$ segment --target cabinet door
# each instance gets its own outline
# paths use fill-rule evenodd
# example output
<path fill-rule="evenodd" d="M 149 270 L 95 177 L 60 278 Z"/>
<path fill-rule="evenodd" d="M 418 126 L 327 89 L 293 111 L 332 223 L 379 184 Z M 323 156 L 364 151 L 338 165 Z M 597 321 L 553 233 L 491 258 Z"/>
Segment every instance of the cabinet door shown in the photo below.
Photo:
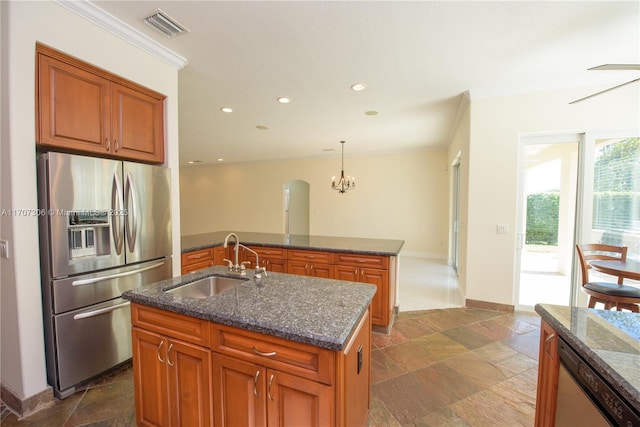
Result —
<path fill-rule="evenodd" d="M 213 406 L 211 400 L 210 378 L 211 352 L 207 349 L 178 341 L 170 340 L 166 355 L 166 365 L 168 369 L 169 381 L 169 400 L 171 411 L 171 425 L 180 426 L 213 426 L 212 416 Z"/>
<path fill-rule="evenodd" d="M 218 246 L 214 248 L 213 249 L 213 261 L 214 265 L 226 265 L 226 264 L 223 260 L 227 257 L 225 248 L 222 246 Z"/>
<path fill-rule="evenodd" d="M 123 158 L 156 163 L 164 163 L 164 152 L 163 101 L 133 89 L 113 83 L 111 99 L 112 105 L 112 144 L 114 153 Z"/>
<path fill-rule="evenodd" d="M 317 264 L 313 263 L 315 264 L 311 264 L 309 269 L 312 276 L 316 277 L 327 278 L 333 278 L 332 272 L 333 268 L 332 265 L 326 264 Z"/>
<path fill-rule="evenodd" d="M 38 54 L 37 124 L 38 122 L 37 143 L 45 145 L 103 154 L 108 154 L 110 147 L 110 82 L 106 79 L 44 55 Z"/>
<path fill-rule="evenodd" d="M 389 306 L 388 285 L 389 281 L 388 271 L 384 270 L 365 268 L 359 268 L 359 278 L 357 281 L 366 283 L 376 285 L 377 289 L 376 293 L 373 298 L 371 304 L 371 312 L 372 322 L 377 325 L 388 325 L 391 309 Z"/>
<path fill-rule="evenodd" d="M 334 278 L 338 280 L 349 281 L 359 281 L 360 273 L 359 275 L 359 270 L 357 267 L 345 266 L 341 266 L 339 265 L 334 267 Z"/>
<path fill-rule="evenodd" d="M 332 387 L 299 377 L 268 369 L 266 372 L 267 376 L 267 409 L 269 426 L 326 426 L 335 424 L 334 400 Z"/>
<path fill-rule="evenodd" d="M 240 426 L 245 427 L 266 426 L 267 420 L 267 412 L 265 396 L 265 379 L 266 371 L 264 367 L 251 363 L 213 353 L 214 414 L 216 427 L 233 427 Z"/>
<path fill-rule="evenodd" d="M 167 393 L 168 382 L 165 361 L 161 354 L 165 354 L 169 341 L 159 335 L 133 327 L 132 331 L 133 375 L 134 379 L 136 423 L 140 426 L 164 426 L 169 425 L 169 409 Z"/>
<path fill-rule="evenodd" d="M 266 259 L 264 264 L 262 265 L 266 267 L 267 271 L 270 271 L 282 273 L 286 273 L 287 271 L 287 261 L 282 259 Z"/>
<path fill-rule="evenodd" d="M 307 276 L 311 275 L 308 270 L 309 270 L 309 263 L 302 261 L 293 261 L 289 260 L 287 264 L 287 271 L 289 274 L 293 274 Z"/>
<path fill-rule="evenodd" d="M 539 353 L 538 382 L 537 390 L 535 422 L 535 427 L 554 427 L 555 421 L 559 368 L 558 343 L 558 339 L 556 331 L 548 324 L 544 321 L 541 321 L 541 327 Z"/>

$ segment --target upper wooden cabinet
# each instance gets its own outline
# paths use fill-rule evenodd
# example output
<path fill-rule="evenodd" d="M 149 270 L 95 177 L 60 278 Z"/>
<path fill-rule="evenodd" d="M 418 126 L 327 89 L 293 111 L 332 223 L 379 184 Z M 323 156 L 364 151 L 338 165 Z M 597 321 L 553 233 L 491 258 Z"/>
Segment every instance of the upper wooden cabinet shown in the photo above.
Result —
<path fill-rule="evenodd" d="M 164 102 L 165 96 L 50 48 L 37 44 L 36 113 L 36 141 L 39 145 L 74 152 L 88 153 L 108 157 L 153 163 L 164 163 Z"/>

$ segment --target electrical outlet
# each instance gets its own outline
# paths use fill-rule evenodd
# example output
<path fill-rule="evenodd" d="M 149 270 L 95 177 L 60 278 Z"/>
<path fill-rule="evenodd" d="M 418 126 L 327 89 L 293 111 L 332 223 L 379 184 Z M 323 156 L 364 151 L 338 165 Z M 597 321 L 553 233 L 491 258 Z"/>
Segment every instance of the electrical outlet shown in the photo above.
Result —
<path fill-rule="evenodd" d="M 9 245 L 7 240 L 0 240 L 0 257 L 7 259 L 9 258 Z"/>
<path fill-rule="evenodd" d="M 507 224 L 497 224 L 496 231 L 497 234 L 508 234 L 509 229 Z"/>

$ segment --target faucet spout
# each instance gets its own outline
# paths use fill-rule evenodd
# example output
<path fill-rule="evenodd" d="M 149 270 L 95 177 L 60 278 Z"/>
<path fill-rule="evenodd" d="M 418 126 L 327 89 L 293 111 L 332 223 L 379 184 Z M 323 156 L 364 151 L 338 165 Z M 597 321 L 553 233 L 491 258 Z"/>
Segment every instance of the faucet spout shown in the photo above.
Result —
<path fill-rule="evenodd" d="M 234 256 L 233 267 L 236 272 L 240 269 L 239 262 L 239 249 L 240 243 L 237 234 L 233 233 L 229 233 L 225 238 L 223 246 L 226 249 L 228 246 L 228 242 L 231 237 L 233 237 L 235 242 L 234 249 Z"/>

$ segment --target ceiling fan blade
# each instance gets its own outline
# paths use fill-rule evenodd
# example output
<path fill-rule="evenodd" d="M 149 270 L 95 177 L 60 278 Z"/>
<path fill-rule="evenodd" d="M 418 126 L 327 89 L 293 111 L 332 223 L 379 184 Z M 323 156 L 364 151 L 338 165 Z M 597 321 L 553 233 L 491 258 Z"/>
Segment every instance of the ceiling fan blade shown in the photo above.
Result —
<path fill-rule="evenodd" d="M 568 104 L 574 104 L 585 100 L 602 94 L 627 85 L 635 82 L 640 81 L 640 77 L 635 79 L 610 88 L 604 90 L 590 95 L 571 102 Z"/>
<path fill-rule="evenodd" d="M 640 64 L 605 64 L 603 65 L 597 66 L 587 69 L 590 70 L 640 70 Z"/>

